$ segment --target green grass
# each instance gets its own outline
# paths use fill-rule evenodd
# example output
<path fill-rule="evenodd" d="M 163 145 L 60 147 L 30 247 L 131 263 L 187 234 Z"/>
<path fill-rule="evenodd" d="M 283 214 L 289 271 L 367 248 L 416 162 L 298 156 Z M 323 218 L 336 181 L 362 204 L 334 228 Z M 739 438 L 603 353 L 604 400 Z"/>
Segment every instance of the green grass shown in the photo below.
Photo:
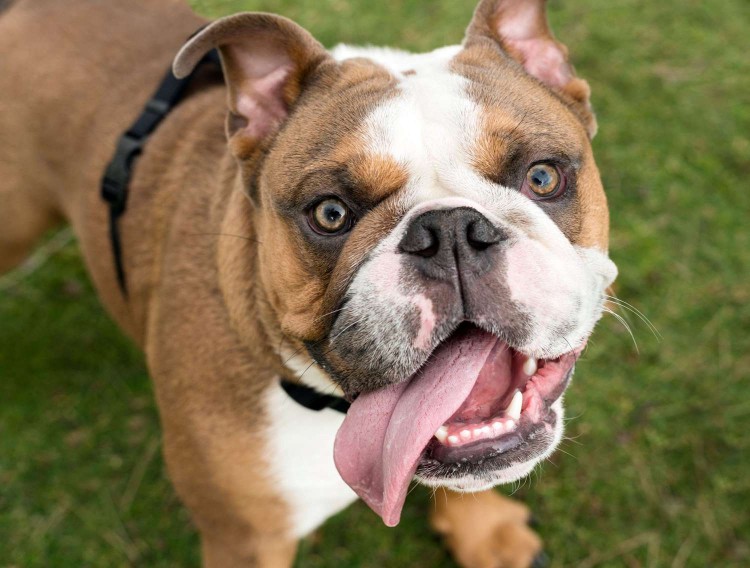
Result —
<path fill-rule="evenodd" d="M 601 127 L 594 146 L 610 201 L 612 217 L 611 255 L 619 266 L 618 295 L 646 313 L 663 335 L 659 343 L 636 318 L 631 318 L 641 354 L 637 354 L 628 333 L 611 317 L 602 321 L 567 397 L 570 439 L 542 470 L 515 493 L 533 507 L 554 566 L 750 566 L 750 383 L 750 232 L 746 227 L 750 210 L 750 10 L 746 0 L 571 0 L 551 3 L 551 17 L 558 34 L 569 45 L 580 74 L 590 80 Z M 198 541 L 165 476 L 159 453 L 158 421 L 143 360 L 106 317 L 95 298 L 74 245 L 67 246 L 42 268 L 0 293 L 0 567 L 198 566 Z M 459 41 L 473 2 L 450 0 L 236 0 L 194 0 L 199 11 L 216 16 L 245 8 L 278 12 L 298 20 L 324 42 L 383 43 L 421 50 Z M 454 566 L 426 527 L 427 492 L 419 490 L 411 495 L 398 530 L 387 529 L 360 503 L 337 517 L 300 545 L 300 567 Z"/>

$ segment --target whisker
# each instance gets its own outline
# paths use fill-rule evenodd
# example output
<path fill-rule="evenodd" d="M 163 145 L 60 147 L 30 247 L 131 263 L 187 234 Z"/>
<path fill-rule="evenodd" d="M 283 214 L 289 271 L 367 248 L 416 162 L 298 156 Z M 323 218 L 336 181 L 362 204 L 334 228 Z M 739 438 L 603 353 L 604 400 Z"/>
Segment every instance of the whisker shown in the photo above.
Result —
<path fill-rule="evenodd" d="M 342 307 L 319 316 L 314 319 L 313 322 L 315 322 L 327 316 L 332 315 L 336 313 L 344 311 L 346 308 L 346 306 L 342 306 Z"/>
<path fill-rule="evenodd" d="M 329 340 L 327 341 L 332 342 L 349 329 L 360 323 L 367 318 L 363 317 L 347 326 L 332 338 L 324 338 L 314 344 L 318 345 L 324 341 Z M 300 381 L 307 372 L 316 362 L 315 358 L 311 358 L 312 360 L 299 376 Z M 300 353 L 305 348 L 299 348 L 290 356 L 284 361 L 284 365 L 285 365 Z M 324 357 L 330 353 L 336 346 L 332 346 L 322 354 Z M 331 385 L 331 389 L 335 389 L 335 385 Z"/>
<path fill-rule="evenodd" d="M 347 326 L 328 341 L 332 342 L 340 336 L 346 331 L 352 327 L 362 322 L 366 319 L 366 316 L 365 316 Z"/>
<path fill-rule="evenodd" d="M 335 336 L 328 341 L 332 342 L 333 341 L 346 331 L 352 327 L 360 323 L 367 318 L 363 317 L 349 325 L 342 330 Z M 304 375 L 304 374 L 317 362 L 313 359 L 312 361 L 299 376 L 300 380 Z M 327 356 L 328 354 L 332 352 L 335 347 L 336 346 L 332 346 L 323 353 L 323 357 Z M 297 352 L 288 359 L 287 358 L 287 362 L 297 354 L 301 350 L 297 350 Z"/>
<path fill-rule="evenodd" d="M 631 304 L 615 296 L 605 295 L 604 297 L 609 301 L 635 314 L 640 320 L 644 322 L 655 337 L 657 341 L 661 341 L 662 337 L 655 325 L 639 310 Z"/>
<path fill-rule="evenodd" d="M 636 352 L 640 355 L 640 352 L 634 335 L 630 327 L 624 318 L 618 314 L 609 309 L 610 308 L 603 307 L 603 311 L 610 314 L 618 320 L 629 333 L 634 344 Z"/>
<path fill-rule="evenodd" d="M 563 453 L 578 461 L 578 458 L 574 455 L 568 452 L 560 447 L 558 447 L 557 450 L 558 451 Z"/>
<path fill-rule="evenodd" d="M 419 485 L 418 483 L 414 482 L 413 482 L 411 487 L 408 492 L 407 495 L 408 496 L 415 490 L 416 490 Z"/>
<path fill-rule="evenodd" d="M 304 345 L 303 347 L 297 348 L 288 358 L 283 361 L 283 365 L 286 366 L 287 364 L 304 350 Z"/>
<path fill-rule="evenodd" d="M 299 374 L 299 379 L 302 380 L 302 379 L 306 373 L 315 363 L 315 362 L 313 359 L 310 363 L 300 375 Z"/>
<path fill-rule="evenodd" d="M 583 416 L 584 412 L 580 412 L 580 413 L 574 416 L 568 416 L 563 419 L 566 421 L 566 422 L 575 420 Z"/>
<path fill-rule="evenodd" d="M 607 297 L 607 301 L 613 304 L 619 308 L 622 308 L 632 313 L 646 325 L 654 337 L 659 341 L 663 338 L 657 328 L 652 324 L 648 318 L 634 307 L 625 302 L 613 297 Z"/>
<path fill-rule="evenodd" d="M 575 350 L 574 349 L 568 340 L 563 335 L 562 338 L 566 343 L 570 349 L 571 352 Z M 582 354 L 582 352 L 576 356 L 575 361 L 577 362 L 580 358 Z"/>

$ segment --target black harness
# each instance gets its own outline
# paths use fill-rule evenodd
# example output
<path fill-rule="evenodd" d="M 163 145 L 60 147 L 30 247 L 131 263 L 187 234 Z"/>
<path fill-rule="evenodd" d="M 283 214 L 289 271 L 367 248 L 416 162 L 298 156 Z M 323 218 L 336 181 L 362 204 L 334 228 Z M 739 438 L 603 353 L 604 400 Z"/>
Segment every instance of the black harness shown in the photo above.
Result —
<path fill-rule="evenodd" d="M 109 231 L 115 270 L 118 284 L 124 297 L 128 298 L 127 278 L 124 269 L 119 224 L 119 220 L 126 210 L 129 186 L 135 160 L 141 153 L 148 138 L 169 113 L 183 98 L 187 88 L 199 69 L 206 65 L 220 66 L 218 51 L 212 50 L 200 61 L 191 74 L 182 79 L 177 79 L 170 70 L 166 74 L 157 90 L 145 106 L 141 114 L 125 133 L 118 139 L 114 155 L 106 169 L 101 184 L 101 197 L 109 206 Z M 346 413 L 350 405 L 345 399 L 320 393 L 309 386 L 281 379 L 281 386 L 288 395 L 299 404 L 311 410 L 318 411 L 329 408 L 342 413 Z"/>
<path fill-rule="evenodd" d="M 203 58 L 190 75 L 182 79 L 177 79 L 170 69 L 166 74 L 157 90 L 145 106 L 141 114 L 125 133 L 118 139 L 114 156 L 107 167 L 102 181 L 101 194 L 104 201 L 108 203 L 110 215 L 110 236 L 116 273 L 118 284 L 124 296 L 128 297 L 127 282 L 123 264 L 121 242 L 119 231 L 119 220 L 126 210 L 129 184 L 135 159 L 141 153 L 148 138 L 169 113 L 181 100 L 188 86 L 198 70 L 206 64 L 220 65 L 218 53 L 214 49 Z"/>

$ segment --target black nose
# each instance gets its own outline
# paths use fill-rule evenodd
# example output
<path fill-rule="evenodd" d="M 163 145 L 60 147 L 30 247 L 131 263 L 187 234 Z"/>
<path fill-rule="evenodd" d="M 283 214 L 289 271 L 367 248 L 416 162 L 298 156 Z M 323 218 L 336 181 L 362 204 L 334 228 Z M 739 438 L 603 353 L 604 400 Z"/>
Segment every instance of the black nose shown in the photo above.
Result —
<path fill-rule="evenodd" d="M 476 210 L 469 207 L 435 210 L 421 214 L 412 221 L 398 247 L 402 252 L 414 255 L 417 266 L 429 277 L 439 279 L 456 278 L 456 269 L 467 270 L 481 274 L 490 268 L 492 259 L 488 249 L 506 239 L 502 231 L 494 226 L 489 220 Z"/>

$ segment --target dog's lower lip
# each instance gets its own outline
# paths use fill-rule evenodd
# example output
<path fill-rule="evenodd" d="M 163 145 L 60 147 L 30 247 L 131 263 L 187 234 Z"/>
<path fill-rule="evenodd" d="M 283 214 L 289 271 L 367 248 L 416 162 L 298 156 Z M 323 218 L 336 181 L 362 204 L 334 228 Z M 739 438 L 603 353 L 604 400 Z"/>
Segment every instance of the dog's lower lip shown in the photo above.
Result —
<path fill-rule="evenodd" d="M 433 442 L 426 448 L 423 460 L 433 459 L 444 464 L 479 462 L 495 457 L 513 450 L 522 444 L 524 437 L 520 427 L 512 432 L 493 439 L 481 440 L 467 445 L 454 448 Z"/>
<path fill-rule="evenodd" d="M 524 417 L 511 432 L 506 433 L 494 438 L 484 439 L 460 446 L 453 447 L 445 445 L 434 438 L 425 449 L 423 456 L 423 462 L 430 459 L 444 464 L 461 463 L 466 464 L 483 462 L 512 451 L 522 445 L 526 439 L 534 430 L 545 427 L 549 422 L 551 411 L 548 411 L 539 422 L 532 422 Z"/>
<path fill-rule="evenodd" d="M 552 410 L 541 423 L 525 422 L 514 432 L 495 440 L 484 441 L 458 448 L 448 448 L 438 444 L 435 439 L 426 448 L 416 472 L 417 478 L 429 484 L 438 484 L 453 483 L 462 478 L 488 479 L 502 471 L 528 461 L 546 452 L 552 443 L 553 436 L 549 431 L 554 427 L 556 413 Z"/>

